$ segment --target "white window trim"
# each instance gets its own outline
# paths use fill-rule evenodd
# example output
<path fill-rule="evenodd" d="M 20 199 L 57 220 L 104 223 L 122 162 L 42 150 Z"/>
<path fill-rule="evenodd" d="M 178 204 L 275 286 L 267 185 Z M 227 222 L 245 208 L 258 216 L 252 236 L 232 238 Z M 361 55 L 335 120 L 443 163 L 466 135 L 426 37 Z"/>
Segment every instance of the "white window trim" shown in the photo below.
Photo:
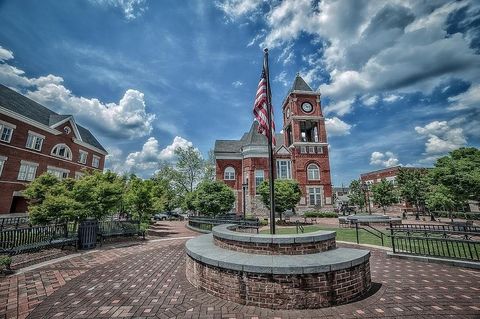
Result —
<path fill-rule="evenodd" d="M 16 129 L 16 125 L 2 120 L 0 120 L 0 126 L 5 126 L 9 127 L 13 129 Z"/>
<path fill-rule="evenodd" d="M 307 179 L 310 180 L 317 181 L 315 180 L 320 180 L 320 169 L 318 165 L 313 163 L 312 163 L 307 166 Z M 318 171 L 318 178 L 310 178 L 310 173 L 309 175 L 310 167 L 313 167 L 311 166 L 315 166 L 317 171 Z"/>
<path fill-rule="evenodd" d="M 322 190 L 321 186 L 316 186 L 312 185 L 307 187 L 308 203 L 309 206 L 314 206 L 319 205 L 323 206 Z M 314 192 L 314 196 L 319 195 L 319 199 L 320 203 L 311 203 L 310 198 L 310 189 L 317 189 L 317 188 L 319 189 L 319 193 Z"/>
<path fill-rule="evenodd" d="M 71 161 L 73 156 L 73 154 L 69 146 L 64 143 L 60 143 L 58 144 L 57 144 L 52 148 L 51 155 L 56 157 L 66 159 Z M 59 146 L 64 146 L 69 151 L 70 157 L 65 156 L 61 156 L 54 153 L 54 151 L 57 147 L 61 147 Z"/>
<path fill-rule="evenodd" d="M 261 185 L 257 185 L 257 177 L 262 177 L 262 182 L 265 181 L 265 171 L 263 169 L 257 170 L 257 168 L 254 172 L 255 183 L 254 187 L 255 185 L 255 191 L 257 194 L 257 187 Z M 261 172 L 262 173 L 261 176 L 257 176 L 257 172 Z"/>
<path fill-rule="evenodd" d="M 235 180 L 236 178 L 236 172 L 234 167 L 230 166 L 229 166 L 225 168 L 223 176 L 224 180 Z M 232 171 L 227 171 L 228 169 L 232 169 L 233 171 L 233 178 L 230 178 L 230 173 L 231 175 Z M 227 173 L 229 173 L 229 178 L 227 178 Z"/>
<path fill-rule="evenodd" d="M 45 136 L 29 130 L 28 132 L 26 144 L 25 148 L 31 149 L 37 151 L 41 151 L 42 147 L 43 147 L 43 143 L 45 139 Z M 40 148 L 38 149 L 35 148 L 36 140 L 34 140 L 38 138 L 39 139 L 41 139 Z M 28 143 L 30 136 L 32 136 L 35 138 L 32 142 L 32 146 L 30 147 L 28 144 Z"/>
<path fill-rule="evenodd" d="M 8 157 L 4 156 L 0 156 L 0 163 L 1 161 L 0 170 L 0 176 L 2 175 L 3 169 L 7 160 L 8 160 Z"/>
<path fill-rule="evenodd" d="M 292 179 L 292 167 L 291 160 L 282 159 L 278 159 L 276 165 L 276 169 L 277 176 L 275 176 L 279 179 Z M 287 162 L 287 177 L 284 177 L 286 178 L 280 176 L 280 168 L 281 162 Z"/>
<path fill-rule="evenodd" d="M 54 166 L 47 166 L 47 172 L 51 173 L 52 174 L 61 179 L 65 178 L 63 176 L 64 173 L 68 174 L 67 175 L 67 179 L 70 172 L 70 170 L 56 167 Z M 54 172 L 58 172 L 62 174 L 62 176 L 56 176 Z"/>
<path fill-rule="evenodd" d="M 82 172 L 80 172 L 76 171 L 75 174 L 75 179 L 79 179 L 83 177 L 85 174 Z"/>
<path fill-rule="evenodd" d="M 26 181 L 31 181 L 36 178 L 37 169 L 39 165 L 38 163 L 30 162 L 22 160 L 21 161 L 21 165 L 19 169 L 19 174 L 18 172 L 17 180 Z M 28 175 L 26 171 L 25 174 L 24 178 L 20 178 L 21 171 L 21 167 L 23 166 L 34 167 L 33 177 L 32 179 L 28 179 L 27 176 Z"/>
<path fill-rule="evenodd" d="M 96 155 L 93 155 L 92 160 L 92 167 L 98 168 L 100 165 L 100 157 Z M 98 165 L 94 165 L 95 161 L 95 159 L 97 159 Z"/>
<path fill-rule="evenodd" d="M 82 164 L 86 164 L 88 159 L 88 152 L 83 150 L 79 150 L 79 157 L 78 162 Z M 85 161 L 83 162 L 79 159 L 81 159 L 81 154 L 85 154 Z"/>

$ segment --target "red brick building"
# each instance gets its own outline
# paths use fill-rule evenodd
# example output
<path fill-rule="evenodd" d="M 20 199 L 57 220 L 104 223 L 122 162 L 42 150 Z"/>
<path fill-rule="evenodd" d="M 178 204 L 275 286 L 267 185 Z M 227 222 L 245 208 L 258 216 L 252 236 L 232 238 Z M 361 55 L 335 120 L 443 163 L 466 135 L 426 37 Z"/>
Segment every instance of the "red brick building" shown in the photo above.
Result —
<path fill-rule="evenodd" d="M 0 214 L 26 212 L 26 202 L 22 195 L 22 191 L 27 183 L 43 173 L 48 171 L 60 178 L 79 178 L 87 170 L 97 169 L 103 171 L 106 151 L 89 130 L 75 123 L 73 116 L 69 115 L 60 115 L 16 92 L 0 84 Z"/>
<path fill-rule="evenodd" d="M 300 185 L 302 192 L 301 200 L 298 206 L 300 210 L 326 207 L 332 207 L 332 191 L 329 160 L 329 154 L 325 124 L 320 101 L 320 93 L 313 91 L 307 83 L 297 74 L 292 87 L 282 104 L 283 120 L 283 133 L 275 135 L 277 143 L 274 154 L 276 169 L 276 179 L 296 179 Z M 267 138 L 257 132 L 258 123 L 254 122 L 249 131 L 239 140 L 216 140 L 214 150 L 216 165 L 216 180 L 221 180 L 234 189 L 236 197 L 236 204 L 235 208 L 237 213 L 243 213 L 243 183 L 246 187 L 246 213 L 259 215 L 267 213 L 256 192 L 257 185 L 268 178 L 268 155 Z"/>

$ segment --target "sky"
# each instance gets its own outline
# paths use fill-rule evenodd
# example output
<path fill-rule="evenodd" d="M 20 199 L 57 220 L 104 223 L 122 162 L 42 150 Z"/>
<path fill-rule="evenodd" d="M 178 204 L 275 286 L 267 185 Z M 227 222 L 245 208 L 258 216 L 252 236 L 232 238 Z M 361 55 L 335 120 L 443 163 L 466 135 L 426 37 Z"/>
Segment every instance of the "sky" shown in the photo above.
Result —
<path fill-rule="evenodd" d="M 180 1 L 127 0 L 31 1 L 0 0 L 0 82 L 59 113 L 73 115 L 78 123 L 89 128 L 109 152 L 106 167 L 118 172 L 132 172 L 147 178 L 158 168 L 158 162 L 173 160 L 176 147 L 195 146 L 206 157 L 216 139 L 239 139 L 253 122 L 252 105 L 261 70 L 264 48 L 269 47 L 272 94 L 277 127 L 281 127 L 281 105 L 298 71 L 313 89 L 321 92 L 321 102 L 326 120 L 332 178 L 334 186 L 347 185 L 361 173 L 397 165 L 431 167 L 436 159 L 459 147 L 480 145 L 480 3 L 476 1 L 393 1 L 315 1 L 305 0 L 259 1 L 252 0 Z"/>

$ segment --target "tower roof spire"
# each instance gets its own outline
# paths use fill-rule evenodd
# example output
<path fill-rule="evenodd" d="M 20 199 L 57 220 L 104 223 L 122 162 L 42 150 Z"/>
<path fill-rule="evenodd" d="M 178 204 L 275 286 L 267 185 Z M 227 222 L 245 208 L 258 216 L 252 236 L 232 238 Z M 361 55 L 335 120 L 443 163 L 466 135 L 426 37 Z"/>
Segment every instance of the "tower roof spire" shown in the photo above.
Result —
<path fill-rule="evenodd" d="M 291 89 L 290 88 L 290 92 L 295 91 L 306 91 L 313 92 L 313 90 L 311 88 L 300 75 L 298 71 L 296 74 L 296 76 Z"/>

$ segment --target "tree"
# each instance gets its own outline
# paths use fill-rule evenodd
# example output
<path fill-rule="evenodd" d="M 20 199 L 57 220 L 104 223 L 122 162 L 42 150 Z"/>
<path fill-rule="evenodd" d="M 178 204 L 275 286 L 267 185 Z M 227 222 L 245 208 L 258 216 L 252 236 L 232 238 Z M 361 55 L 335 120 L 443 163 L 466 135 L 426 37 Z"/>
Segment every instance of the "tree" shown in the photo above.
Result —
<path fill-rule="evenodd" d="M 61 180 L 49 173 L 45 173 L 34 179 L 30 184 L 29 183 L 23 192 L 23 194 L 28 201 L 30 205 L 35 203 L 39 204 L 45 199 L 46 195 L 50 189 L 54 186 L 59 184 Z"/>
<path fill-rule="evenodd" d="M 235 196 L 232 189 L 222 182 L 218 181 L 202 181 L 197 187 L 193 195 L 188 195 L 193 197 L 193 205 L 198 212 L 205 215 L 213 215 L 224 214 L 230 211 L 233 207 L 235 200 Z"/>
<path fill-rule="evenodd" d="M 275 213 L 276 211 L 279 215 L 281 221 L 282 217 L 282 213 L 288 210 L 294 210 L 296 205 L 299 203 L 301 196 L 301 189 L 296 181 L 284 179 L 275 180 L 274 184 L 275 202 Z M 258 192 L 261 196 L 262 201 L 266 207 L 270 208 L 270 190 L 268 181 L 264 181 L 258 188 Z"/>
<path fill-rule="evenodd" d="M 176 169 L 180 174 L 175 176 L 179 184 L 183 186 L 186 191 L 192 192 L 195 186 L 200 180 L 204 174 L 204 169 L 205 165 L 203 160 L 199 151 L 192 146 L 185 148 L 179 147 L 175 149 L 176 161 Z"/>
<path fill-rule="evenodd" d="M 448 155 L 438 159 L 434 167 L 429 173 L 432 185 L 442 185 L 446 187 L 457 205 L 463 208 L 468 200 L 480 201 L 480 150 L 473 147 L 465 147 L 452 151 Z"/>
<path fill-rule="evenodd" d="M 154 199 L 154 205 L 157 211 L 170 211 L 174 209 L 180 205 L 181 197 L 176 191 L 173 186 L 173 182 L 165 177 L 165 176 L 160 174 L 156 174 L 152 179 L 154 186 L 153 190 L 152 188 Z"/>
<path fill-rule="evenodd" d="M 154 195 L 155 189 L 154 191 L 155 183 L 151 180 L 143 180 L 139 178 L 134 175 L 129 178 L 127 189 L 125 196 L 125 204 L 127 209 L 132 215 L 134 219 L 139 221 L 142 223 L 147 222 L 156 211 Z"/>
<path fill-rule="evenodd" d="M 414 204 L 416 209 L 416 219 L 419 220 L 419 214 L 420 206 L 424 207 L 426 193 L 428 189 L 429 184 L 427 179 L 426 170 L 422 169 L 404 168 L 400 168 L 396 179 L 400 196 L 407 202 Z"/>
<path fill-rule="evenodd" d="M 428 208 L 431 212 L 438 210 L 439 211 L 447 211 L 451 213 L 455 206 L 455 200 L 449 189 L 445 186 L 441 184 L 437 185 L 431 185 L 429 190 L 426 196 L 426 204 Z"/>
<path fill-rule="evenodd" d="M 101 219 L 121 210 L 122 199 L 124 188 L 123 180 L 116 174 L 112 172 L 107 172 L 103 173 L 98 171 L 93 172 L 85 175 L 74 184 L 72 192 L 74 199 L 78 202 L 82 204 L 81 212 L 82 218 L 91 217 Z"/>
<path fill-rule="evenodd" d="M 365 206 L 365 194 L 362 189 L 360 180 L 353 180 L 350 184 L 348 197 L 351 204 L 359 207 L 361 211 L 362 211 Z"/>
<path fill-rule="evenodd" d="M 205 170 L 203 178 L 204 180 L 208 180 L 212 181 L 215 180 L 216 174 L 216 166 L 214 153 L 212 149 L 210 149 L 208 153 L 208 159 L 205 161 L 204 166 L 204 170 Z"/>
<path fill-rule="evenodd" d="M 397 202 L 397 198 L 393 183 L 390 182 L 384 179 L 382 179 L 380 183 L 373 184 L 371 189 L 373 196 L 373 202 L 380 207 L 382 207 L 384 214 L 386 213 L 386 208 L 396 202 Z"/>

